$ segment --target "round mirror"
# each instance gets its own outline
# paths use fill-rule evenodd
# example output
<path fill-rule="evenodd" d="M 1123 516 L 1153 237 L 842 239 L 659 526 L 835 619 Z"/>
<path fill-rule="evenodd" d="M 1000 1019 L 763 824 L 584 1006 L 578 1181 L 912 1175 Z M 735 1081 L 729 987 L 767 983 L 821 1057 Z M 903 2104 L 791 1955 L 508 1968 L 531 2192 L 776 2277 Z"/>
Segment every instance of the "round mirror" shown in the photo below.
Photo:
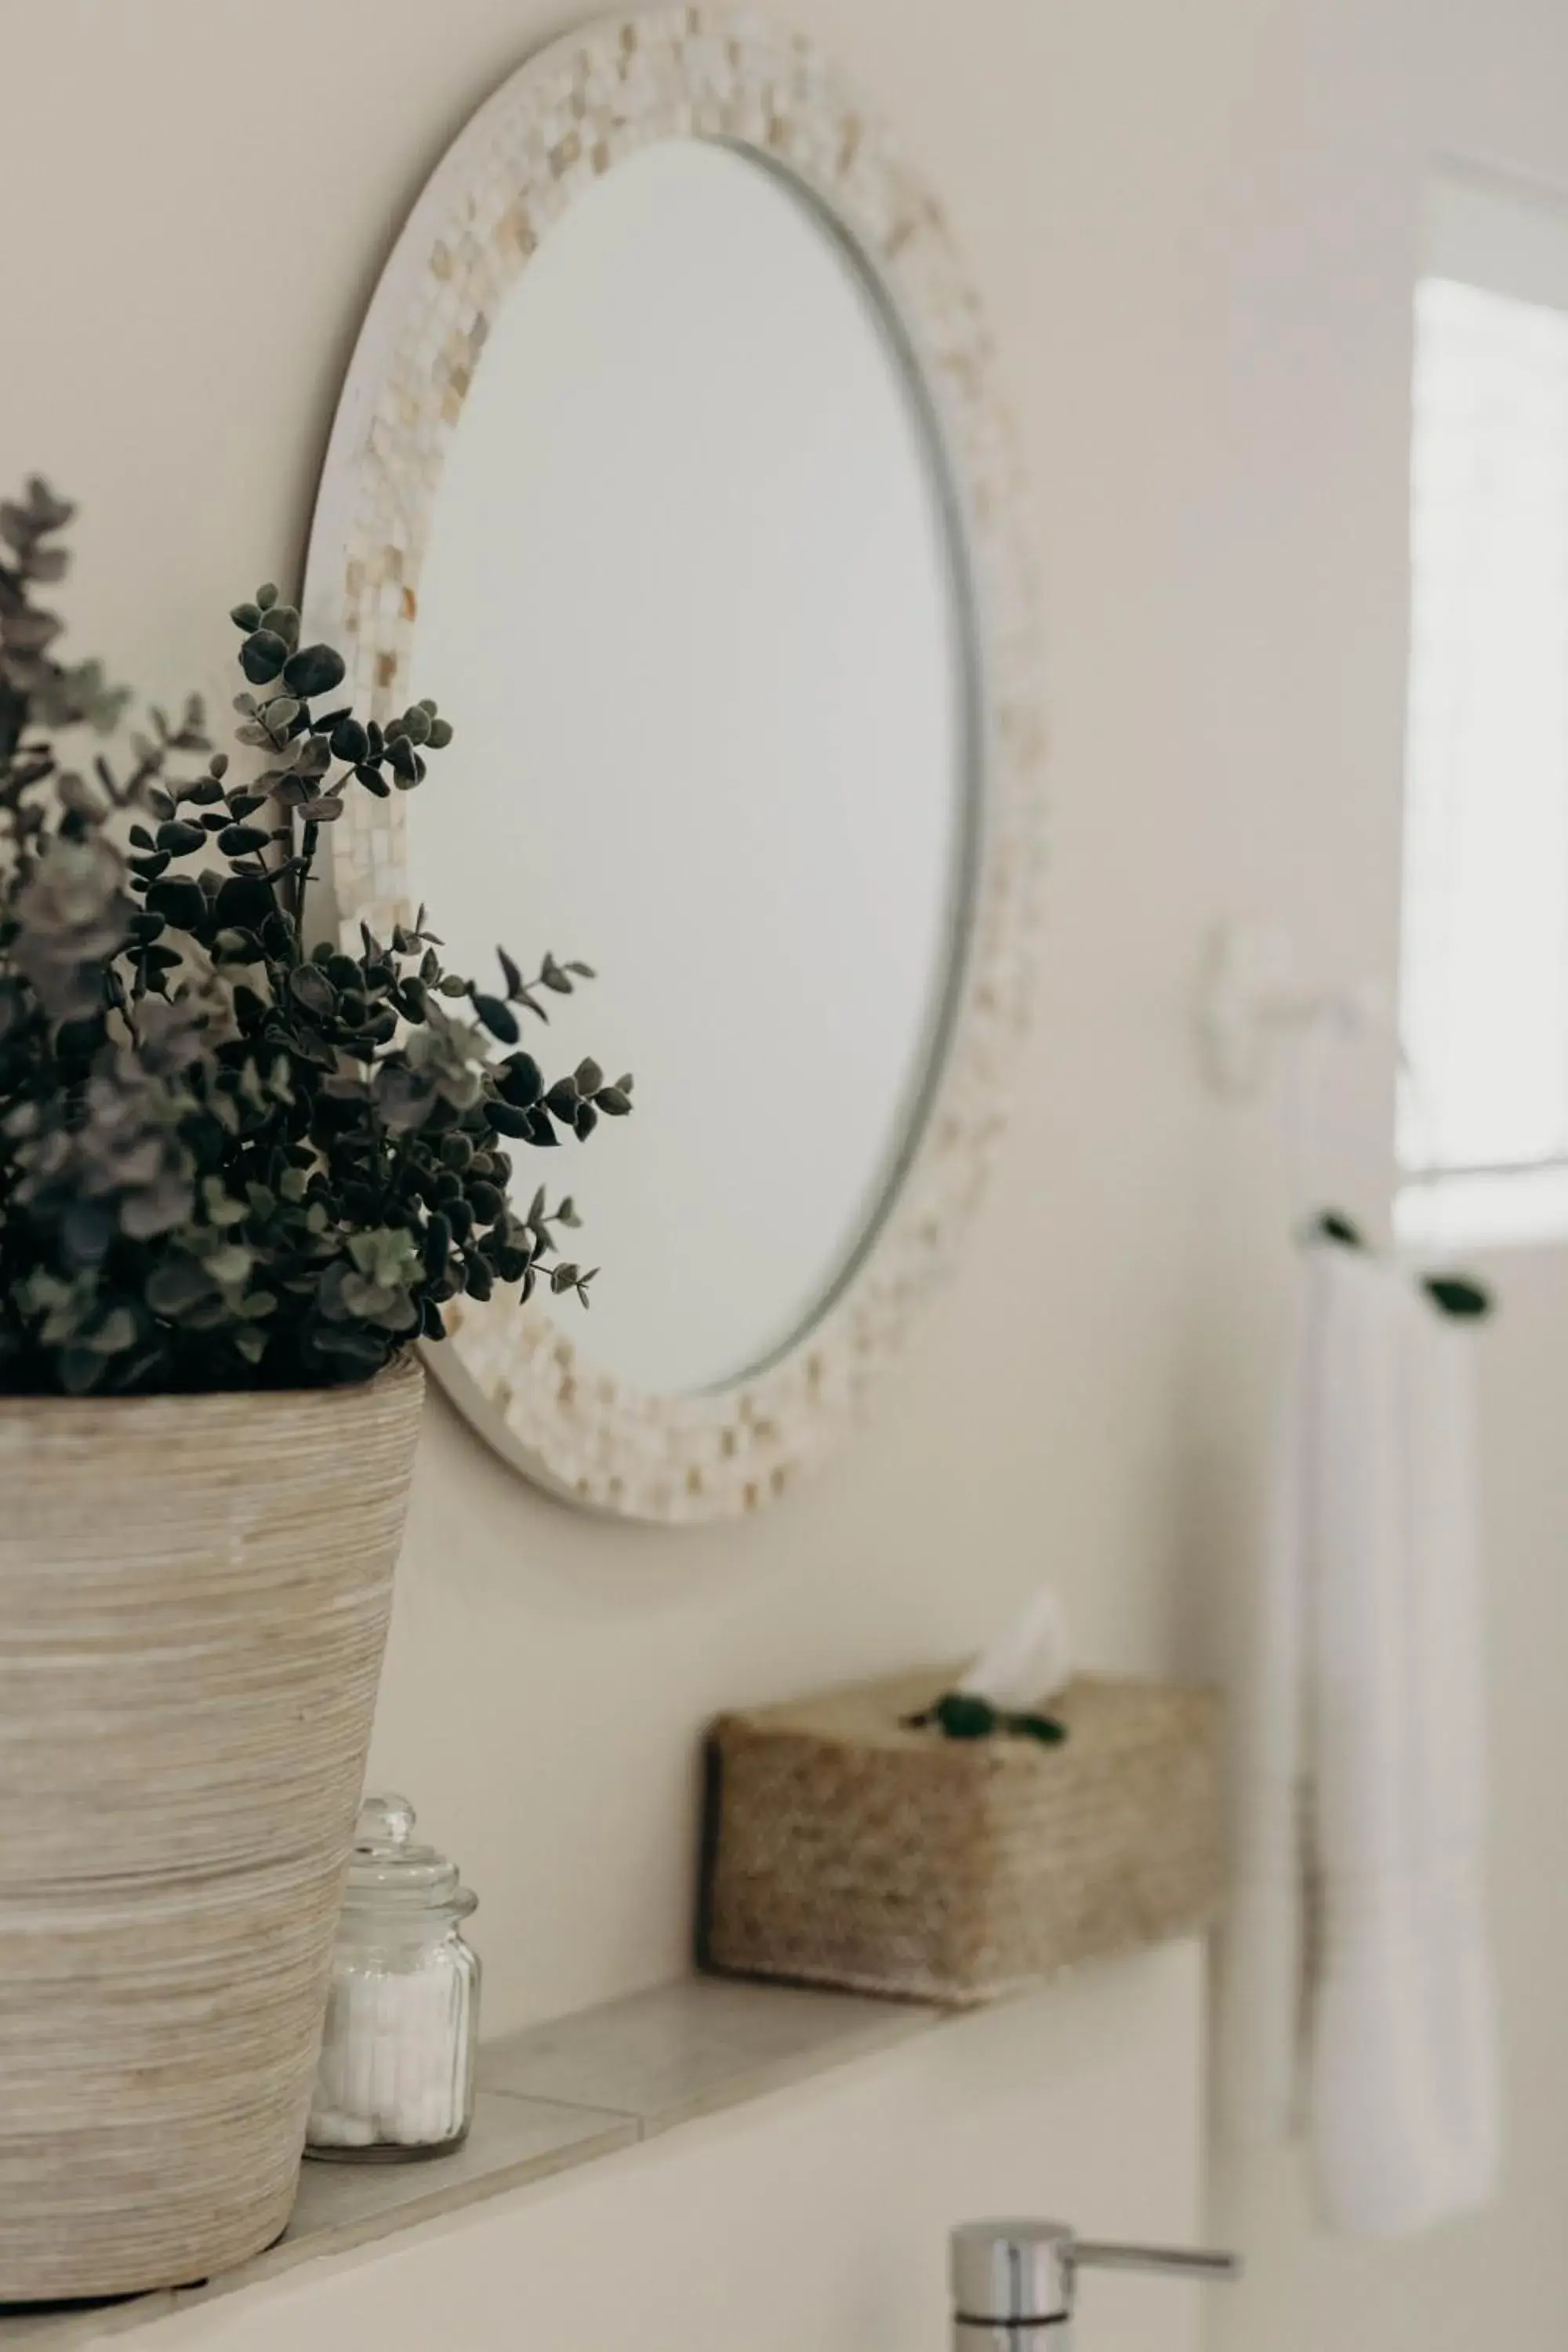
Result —
<path fill-rule="evenodd" d="M 603 1265 L 587 1333 L 574 1295 L 552 1307 L 608 1373 L 652 1391 L 700 1391 L 751 1373 L 813 1324 L 872 1231 L 919 1117 L 960 940 L 969 815 L 964 592 L 946 526 L 936 452 L 903 355 L 862 272 L 805 198 L 756 159 L 710 142 L 656 143 L 598 181 L 554 229 L 500 312 L 450 443 L 421 575 L 410 662 L 458 729 L 437 788 L 408 798 L 406 860 L 459 970 L 493 973 L 495 943 L 587 958 L 598 981 L 553 1026 L 636 1077 L 636 1118 L 606 1124 L 569 1179 L 589 1257 Z M 518 1178 L 526 1212 L 537 1165 L 525 1151 Z"/>
<path fill-rule="evenodd" d="M 635 1072 L 635 1117 L 604 1123 L 584 1157 L 517 1148 L 513 1188 L 523 1213 L 540 1180 L 573 1197 L 594 1297 L 458 1306 L 432 1365 L 489 1437 L 525 1467 L 585 1500 L 649 1517 L 702 1517 L 761 1502 L 828 1441 L 946 1249 L 997 1118 L 984 1062 L 1016 1006 L 1034 734 L 1001 437 L 986 394 L 984 338 L 928 200 L 802 44 L 748 33 L 721 50 L 661 16 L 576 35 L 509 82 L 450 153 L 405 231 L 368 318 L 335 429 L 312 541 L 307 603 L 385 710 L 433 693 L 457 734 L 428 787 L 390 803 L 358 803 L 333 836 L 342 914 L 385 925 L 423 901 L 459 970 L 494 972 L 495 950 L 588 961 L 596 975 L 530 1044 L 553 1074 L 592 1049 L 611 1076 Z"/>

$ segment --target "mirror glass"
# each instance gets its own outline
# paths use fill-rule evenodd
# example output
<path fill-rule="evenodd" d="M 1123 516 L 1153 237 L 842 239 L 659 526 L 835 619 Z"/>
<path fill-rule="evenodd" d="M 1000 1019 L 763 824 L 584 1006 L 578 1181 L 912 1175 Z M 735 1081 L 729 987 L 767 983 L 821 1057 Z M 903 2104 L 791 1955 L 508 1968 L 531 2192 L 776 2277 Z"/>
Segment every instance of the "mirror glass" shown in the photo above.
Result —
<path fill-rule="evenodd" d="M 591 1051 L 611 1076 L 635 1072 L 635 1117 L 602 1124 L 588 1150 L 517 1151 L 522 1205 L 542 1176 L 578 1203 L 582 1262 L 603 1266 L 587 1321 L 572 1297 L 552 1306 L 593 1364 L 641 1389 L 665 1393 L 720 1387 L 774 1358 L 814 1320 L 868 1243 L 911 1147 L 940 1052 L 966 918 L 973 825 L 971 635 L 944 469 L 915 373 L 881 298 L 837 230 L 795 184 L 738 149 L 679 139 L 648 146 L 601 177 L 548 233 L 494 320 L 447 456 L 421 578 L 411 688 L 437 697 L 458 731 L 426 790 L 406 799 L 407 870 L 459 969 L 492 974 L 497 942 L 535 967 L 542 950 L 591 962 L 599 976 L 525 1040 L 553 1078 Z"/>

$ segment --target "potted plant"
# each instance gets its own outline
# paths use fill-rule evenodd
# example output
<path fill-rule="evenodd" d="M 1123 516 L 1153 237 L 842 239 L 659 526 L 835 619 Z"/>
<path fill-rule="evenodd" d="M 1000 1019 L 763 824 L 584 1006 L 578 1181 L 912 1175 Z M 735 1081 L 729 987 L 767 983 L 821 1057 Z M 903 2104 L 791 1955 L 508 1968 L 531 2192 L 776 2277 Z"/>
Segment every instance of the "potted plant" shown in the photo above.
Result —
<path fill-rule="evenodd" d="M 309 929 L 317 845 L 349 793 L 415 789 L 452 731 L 432 701 L 378 725 L 333 702 L 345 666 L 330 646 L 299 645 L 300 617 L 268 585 L 238 607 L 242 776 L 205 743 L 198 705 L 133 737 L 127 755 L 76 757 L 77 741 L 119 729 L 128 699 L 93 663 L 68 667 L 37 593 L 64 575 L 68 508 L 38 482 L 0 511 L 0 2302 L 112 2294 L 199 2278 L 256 2252 L 284 2228 L 295 2191 L 341 1883 L 363 1769 L 421 1398 L 411 1340 L 441 1337 L 443 1302 L 546 1281 L 587 1301 L 592 1276 L 556 1249 L 572 1202 L 515 1211 L 512 1156 L 630 1109 L 630 1077 L 610 1084 L 591 1060 L 551 1084 L 521 1043 L 519 1020 L 589 973 L 549 957 L 531 980 L 502 952 L 494 991 L 448 971 L 425 919 L 348 948 Z"/>

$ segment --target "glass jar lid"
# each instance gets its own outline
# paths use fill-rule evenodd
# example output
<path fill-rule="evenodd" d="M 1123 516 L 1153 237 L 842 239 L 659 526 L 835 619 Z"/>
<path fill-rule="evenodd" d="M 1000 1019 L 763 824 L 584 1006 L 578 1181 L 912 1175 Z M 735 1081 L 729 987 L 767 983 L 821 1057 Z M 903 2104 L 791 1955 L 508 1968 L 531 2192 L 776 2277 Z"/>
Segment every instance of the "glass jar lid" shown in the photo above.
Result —
<path fill-rule="evenodd" d="M 444 1912 L 453 1918 L 465 1917 L 477 1907 L 477 1896 L 461 1885 L 458 1866 L 432 1846 L 414 1842 L 415 1809 L 407 1800 L 393 1793 L 366 1799 L 359 1810 L 344 1896 L 344 1910 L 363 1914 Z"/>

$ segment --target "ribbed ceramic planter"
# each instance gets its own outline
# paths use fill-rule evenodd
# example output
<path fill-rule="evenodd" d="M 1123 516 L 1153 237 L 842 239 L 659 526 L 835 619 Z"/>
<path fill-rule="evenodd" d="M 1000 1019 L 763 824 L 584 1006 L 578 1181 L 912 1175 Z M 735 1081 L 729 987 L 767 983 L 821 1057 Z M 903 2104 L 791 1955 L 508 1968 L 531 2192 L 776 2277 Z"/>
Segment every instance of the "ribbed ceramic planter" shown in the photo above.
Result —
<path fill-rule="evenodd" d="M 197 2280 L 253 2255 L 282 2231 L 295 2195 L 342 1882 L 363 1779 L 420 1408 L 423 1377 L 409 1359 L 360 1389 L 125 1400 L 0 1399 L 0 2302 L 109 2295 Z"/>

